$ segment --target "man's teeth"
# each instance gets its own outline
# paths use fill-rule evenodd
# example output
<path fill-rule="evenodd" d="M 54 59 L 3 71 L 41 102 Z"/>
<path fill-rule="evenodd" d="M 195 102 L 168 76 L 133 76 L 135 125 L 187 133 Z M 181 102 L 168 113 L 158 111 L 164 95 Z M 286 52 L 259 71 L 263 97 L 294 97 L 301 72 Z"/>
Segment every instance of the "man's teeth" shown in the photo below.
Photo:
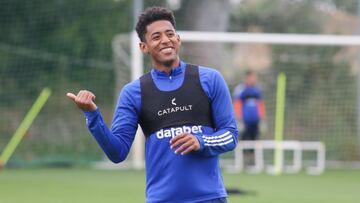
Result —
<path fill-rule="evenodd" d="M 165 48 L 160 51 L 168 52 L 166 51 L 171 51 L 173 49 L 171 48 Z"/>

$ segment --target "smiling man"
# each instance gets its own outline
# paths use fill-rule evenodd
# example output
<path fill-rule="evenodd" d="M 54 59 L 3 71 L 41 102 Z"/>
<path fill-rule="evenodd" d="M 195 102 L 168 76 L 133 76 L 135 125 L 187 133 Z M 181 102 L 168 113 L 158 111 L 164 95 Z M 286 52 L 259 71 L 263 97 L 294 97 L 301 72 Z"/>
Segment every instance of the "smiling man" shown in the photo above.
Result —
<path fill-rule="evenodd" d="M 141 41 L 139 45 L 142 52 L 150 55 L 153 65 L 153 69 L 139 79 L 128 84 L 122 89 L 114 115 L 111 131 L 105 124 L 99 109 L 94 102 L 96 96 L 88 90 L 82 90 L 76 95 L 68 92 L 67 96 L 74 101 L 77 106 L 85 112 L 88 128 L 110 160 L 116 163 L 123 161 L 129 153 L 139 123 L 146 138 L 145 146 L 146 168 L 146 203 L 164 203 L 227 202 L 225 189 L 219 163 L 219 154 L 232 150 L 236 147 L 237 139 L 237 129 L 229 91 L 223 77 L 215 70 L 201 66 L 191 65 L 181 61 L 178 55 L 181 43 L 180 36 L 176 33 L 173 13 L 169 9 L 161 7 L 149 7 L 139 17 L 136 30 Z"/>

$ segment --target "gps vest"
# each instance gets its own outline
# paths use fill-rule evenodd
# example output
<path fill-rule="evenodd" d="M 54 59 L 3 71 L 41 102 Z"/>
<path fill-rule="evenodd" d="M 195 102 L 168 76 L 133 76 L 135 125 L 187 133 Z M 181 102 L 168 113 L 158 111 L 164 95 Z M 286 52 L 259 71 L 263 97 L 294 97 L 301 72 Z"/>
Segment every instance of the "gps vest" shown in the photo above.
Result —
<path fill-rule="evenodd" d="M 200 82 L 199 75 L 199 70 L 197 66 L 186 64 L 185 73 L 183 83 L 178 89 L 171 91 L 162 91 L 157 88 L 152 78 L 151 73 L 147 73 L 140 78 L 141 98 L 141 109 L 139 121 L 141 127 L 146 137 L 159 130 L 165 128 L 187 125 L 201 125 L 213 127 L 211 104 L 209 99 L 203 89 Z"/>

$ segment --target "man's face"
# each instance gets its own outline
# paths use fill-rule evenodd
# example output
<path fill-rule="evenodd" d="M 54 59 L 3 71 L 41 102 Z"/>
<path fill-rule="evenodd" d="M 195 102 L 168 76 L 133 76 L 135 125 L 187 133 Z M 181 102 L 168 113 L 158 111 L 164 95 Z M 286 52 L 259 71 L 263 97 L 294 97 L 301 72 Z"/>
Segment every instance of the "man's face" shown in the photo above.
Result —
<path fill-rule="evenodd" d="M 152 23 L 147 26 L 147 31 L 145 35 L 145 42 L 140 42 L 140 48 L 143 53 L 149 54 L 152 58 L 153 62 L 156 67 L 172 67 L 177 66 L 179 61 L 178 54 L 179 48 L 181 43 L 179 35 L 176 32 L 173 26 L 169 21 L 164 20 L 160 20 Z"/>
<path fill-rule="evenodd" d="M 257 82 L 257 75 L 253 73 L 248 75 L 247 76 L 245 81 L 246 85 L 253 86 L 255 86 Z"/>

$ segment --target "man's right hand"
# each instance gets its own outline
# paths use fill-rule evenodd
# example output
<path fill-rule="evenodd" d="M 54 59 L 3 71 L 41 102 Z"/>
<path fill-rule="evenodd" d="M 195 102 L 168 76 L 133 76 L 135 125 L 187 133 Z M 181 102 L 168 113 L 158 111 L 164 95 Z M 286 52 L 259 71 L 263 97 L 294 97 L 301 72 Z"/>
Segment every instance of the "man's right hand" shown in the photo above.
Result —
<path fill-rule="evenodd" d="M 94 94 L 91 92 L 86 90 L 82 90 L 76 95 L 70 92 L 66 94 L 81 110 L 86 111 L 95 111 L 97 108 L 96 104 L 94 102 L 95 98 L 96 98 Z"/>

